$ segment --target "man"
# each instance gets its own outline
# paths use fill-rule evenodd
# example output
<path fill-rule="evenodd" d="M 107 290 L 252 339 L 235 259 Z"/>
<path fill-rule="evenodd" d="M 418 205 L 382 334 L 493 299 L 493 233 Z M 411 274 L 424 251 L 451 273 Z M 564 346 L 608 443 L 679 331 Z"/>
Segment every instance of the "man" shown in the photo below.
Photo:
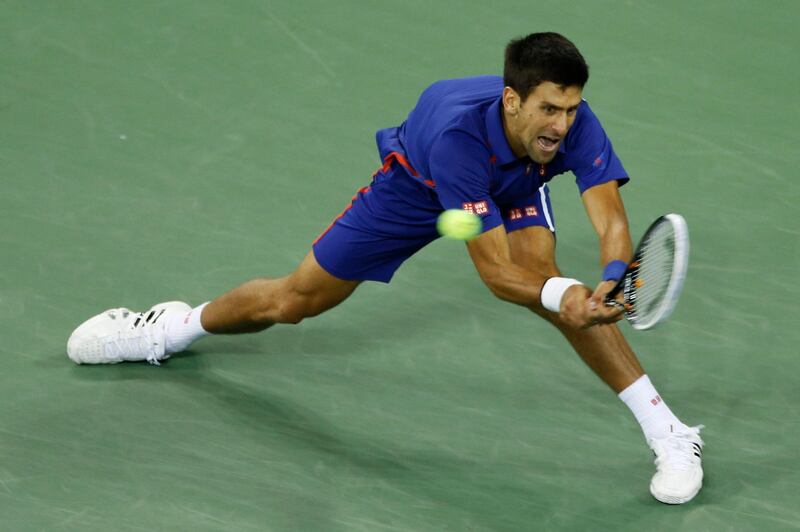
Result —
<path fill-rule="evenodd" d="M 280 279 L 255 279 L 194 310 L 183 302 L 162 303 L 141 314 L 122 308 L 100 313 L 77 328 L 68 341 L 68 356 L 77 363 L 107 363 L 147 360 L 155 364 L 207 334 L 229 334 L 262 331 L 276 323 L 297 323 L 342 303 L 363 280 L 387 282 L 406 258 L 437 238 L 436 219 L 444 209 L 466 209 L 483 218 L 483 233 L 467 243 L 468 251 L 483 281 L 498 298 L 527 307 L 557 327 L 592 370 L 617 393 L 636 416 L 656 457 L 657 471 L 649 487 L 656 500 L 674 504 L 688 502 L 699 491 L 702 481 L 700 427 L 688 427 L 678 419 L 661 399 L 616 325 L 621 311 L 603 305 L 603 298 L 622 275 L 633 251 L 626 216 L 618 188 L 629 180 L 599 122 L 581 95 L 589 69 L 575 45 L 556 33 L 537 33 L 511 42 L 506 48 L 503 80 L 492 76 L 440 81 L 426 89 L 403 125 L 376 133 L 383 167 L 375 173 L 371 186 L 359 190 L 352 203 L 314 243 L 313 248 L 293 273 Z M 593 291 L 576 280 L 562 277 L 555 263 L 555 231 L 546 182 L 567 170 L 575 173 L 585 209 L 599 237 L 603 281 Z"/>

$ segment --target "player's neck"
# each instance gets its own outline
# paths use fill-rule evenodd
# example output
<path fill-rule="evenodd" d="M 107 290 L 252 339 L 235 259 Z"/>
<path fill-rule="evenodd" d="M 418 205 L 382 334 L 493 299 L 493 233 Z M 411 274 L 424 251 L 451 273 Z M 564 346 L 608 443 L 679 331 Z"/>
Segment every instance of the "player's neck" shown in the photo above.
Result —
<path fill-rule="evenodd" d="M 518 135 L 510 125 L 512 121 L 506 109 L 501 107 L 501 114 L 504 133 L 507 141 L 512 151 L 517 158 L 522 158 L 527 156 L 527 153 L 522 142 L 519 140 Z"/>

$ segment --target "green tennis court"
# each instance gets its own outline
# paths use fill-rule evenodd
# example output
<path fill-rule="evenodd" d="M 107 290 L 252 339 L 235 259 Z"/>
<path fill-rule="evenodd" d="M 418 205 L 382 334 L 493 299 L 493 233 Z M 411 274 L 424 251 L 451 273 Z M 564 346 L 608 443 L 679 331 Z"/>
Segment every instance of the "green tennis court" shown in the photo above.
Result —
<path fill-rule="evenodd" d="M 256 1 L 72 2 L 6 0 L 0 4 L 0 361 L 0 530 L 269 530 L 273 531 L 798 530 L 799 351 L 800 202 L 797 95 L 800 3 L 789 1 L 434 2 L 260 2 Z M 692 246 L 687 286 L 671 321 L 648 333 L 622 326 L 655 384 L 677 414 L 691 424 L 705 424 L 705 487 L 693 502 L 676 508 L 657 503 L 648 492 L 653 460 L 631 413 L 581 362 L 558 333 L 532 314 L 494 298 L 483 286 L 461 243 L 438 241 L 407 262 L 390 285 L 365 284 L 340 308 L 294 327 L 282 325 L 260 335 L 208 338 L 158 368 L 143 364 L 76 366 L 65 356 L 66 339 L 79 322 L 104 309 L 119 306 L 141 309 L 171 298 L 199 304 L 252 277 L 286 275 L 378 166 L 374 130 L 401 123 L 423 88 L 436 79 L 502 72 L 502 48 L 510 38 L 545 29 L 561 32 L 576 42 L 592 68 L 585 95 L 602 121 L 633 180 L 622 190 L 635 237 L 660 213 L 681 212 L 689 224 Z M 569 174 L 551 183 L 558 234 L 558 258 L 564 272 L 594 284 L 600 275 L 596 240 Z"/>

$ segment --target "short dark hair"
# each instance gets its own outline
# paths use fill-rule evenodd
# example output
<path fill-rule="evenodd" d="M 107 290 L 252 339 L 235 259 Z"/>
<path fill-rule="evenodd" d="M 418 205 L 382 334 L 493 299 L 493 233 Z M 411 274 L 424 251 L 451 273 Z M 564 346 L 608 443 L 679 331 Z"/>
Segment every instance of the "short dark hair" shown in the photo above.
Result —
<path fill-rule="evenodd" d="M 512 40 L 505 49 L 504 75 L 504 84 L 516 91 L 524 102 L 530 93 L 542 82 L 549 81 L 562 86 L 578 86 L 582 88 L 586 83 L 589 75 L 588 66 L 575 45 L 561 34 L 550 32 L 543 32 Z"/>

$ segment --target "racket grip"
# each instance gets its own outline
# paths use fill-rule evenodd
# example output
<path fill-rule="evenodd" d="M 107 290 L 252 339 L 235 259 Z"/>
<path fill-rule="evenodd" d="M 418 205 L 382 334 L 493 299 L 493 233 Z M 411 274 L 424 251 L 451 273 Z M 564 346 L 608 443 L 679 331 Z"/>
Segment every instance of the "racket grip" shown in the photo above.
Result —
<path fill-rule="evenodd" d="M 616 306 L 616 304 L 620 303 L 616 301 L 616 297 L 622 290 L 624 286 L 625 278 L 624 276 L 622 277 L 611 291 L 607 293 L 604 299 L 605 304 L 609 306 Z"/>

